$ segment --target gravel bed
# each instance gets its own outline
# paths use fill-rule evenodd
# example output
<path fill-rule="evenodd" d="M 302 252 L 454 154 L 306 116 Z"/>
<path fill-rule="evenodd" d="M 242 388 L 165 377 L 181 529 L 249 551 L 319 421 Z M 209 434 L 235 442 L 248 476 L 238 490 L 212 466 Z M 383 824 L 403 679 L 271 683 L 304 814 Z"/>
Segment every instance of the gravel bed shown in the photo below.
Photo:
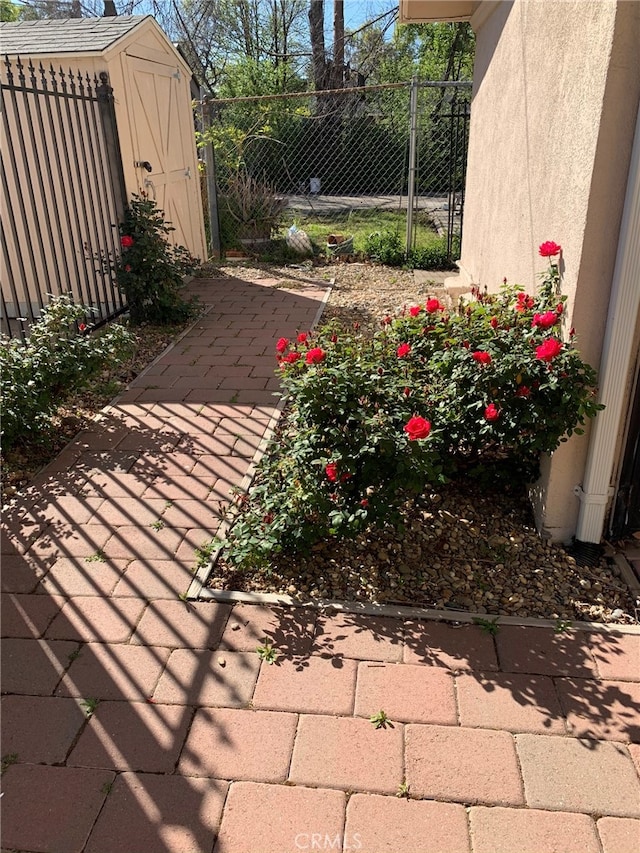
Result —
<path fill-rule="evenodd" d="M 296 597 L 362 601 L 468 611 L 484 616 L 541 617 L 565 621 L 584 620 L 607 623 L 638 624 L 638 606 L 614 562 L 603 556 L 595 566 L 582 567 L 562 546 L 543 541 L 536 532 L 529 502 L 524 491 L 485 488 L 472 481 L 451 483 L 404 507 L 402 530 L 372 529 L 345 541 L 328 540 L 317 543 L 308 555 L 278 555 L 267 569 L 238 572 L 225 563 L 223 551 L 207 584 L 212 588 L 286 594 Z M 364 264 L 339 264 L 318 268 L 303 264 L 292 267 L 269 267 L 259 265 L 224 267 L 219 272 L 249 280 L 278 279 L 274 286 L 298 289 L 313 279 L 335 280 L 322 322 L 335 317 L 347 323 L 359 323 L 362 330 L 375 328 L 382 317 L 433 295 L 445 300 L 442 283 L 447 274 L 414 272 Z"/>

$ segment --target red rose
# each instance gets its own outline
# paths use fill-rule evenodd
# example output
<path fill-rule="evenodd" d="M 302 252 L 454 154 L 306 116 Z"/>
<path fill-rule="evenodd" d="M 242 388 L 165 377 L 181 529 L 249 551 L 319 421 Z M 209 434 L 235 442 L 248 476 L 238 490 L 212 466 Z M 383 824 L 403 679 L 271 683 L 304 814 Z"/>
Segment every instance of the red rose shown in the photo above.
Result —
<path fill-rule="evenodd" d="M 539 248 L 539 253 L 541 257 L 552 257 L 558 255 L 562 251 L 561 246 L 553 241 L 546 241 L 541 244 Z"/>
<path fill-rule="evenodd" d="M 499 324 L 497 317 L 493 316 L 490 321 L 490 324 L 494 330 L 497 328 Z"/>
<path fill-rule="evenodd" d="M 517 388 L 516 395 L 518 397 L 526 398 L 530 396 L 530 390 L 526 385 L 522 385 Z"/>
<path fill-rule="evenodd" d="M 399 345 L 397 349 L 397 357 L 402 358 L 406 357 L 411 352 L 411 348 L 409 344 L 405 343 Z"/>
<path fill-rule="evenodd" d="M 134 245 L 134 239 L 128 235 L 122 236 L 120 241 L 123 248 L 129 248 Z"/>
<path fill-rule="evenodd" d="M 491 402 L 485 409 L 484 416 L 487 421 L 493 422 L 499 419 L 500 413 L 497 407 Z"/>
<path fill-rule="evenodd" d="M 335 334 L 333 334 L 330 339 L 331 343 L 337 343 L 338 339 L 338 336 Z"/>
<path fill-rule="evenodd" d="M 86 324 L 82 323 L 80 323 L 78 327 L 78 328 L 80 332 L 84 332 L 86 329 Z"/>
<path fill-rule="evenodd" d="M 369 504 L 369 503 L 368 499 L 365 498 L 360 501 L 360 505 L 364 508 L 367 508 Z"/>
<path fill-rule="evenodd" d="M 411 390 L 409 387 L 405 387 L 403 391 L 403 394 L 407 397 L 411 395 Z"/>
<path fill-rule="evenodd" d="M 325 472 L 327 479 L 331 482 L 336 482 L 338 479 L 338 466 L 336 462 L 329 462 L 325 467 Z"/>
<path fill-rule="evenodd" d="M 558 304 L 555 310 L 558 315 L 560 315 L 563 313 L 564 307 L 563 303 L 558 303 Z"/>
<path fill-rule="evenodd" d="M 517 303 L 514 309 L 519 312 L 523 312 L 525 309 L 529 309 L 533 307 L 534 303 L 534 298 L 528 295 L 522 291 L 517 294 Z"/>
<path fill-rule="evenodd" d="M 317 347 L 309 350 L 306 355 L 306 364 L 317 364 L 321 362 L 325 359 L 326 353 L 321 348 Z"/>
<path fill-rule="evenodd" d="M 132 267 L 128 264 L 124 266 L 124 269 L 126 273 L 130 273 L 132 271 Z"/>
<path fill-rule="evenodd" d="M 412 317 L 416 317 L 421 313 L 422 309 L 420 306 L 412 306 L 409 310 L 409 312 Z"/>
<path fill-rule="evenodd" d="M 536 348 L 536 359 L 549 362 L 562 351 L 562 343 L 555 338 L 549 338 Z"/>
<path fill-rule="evenodd" d="M 482 351 L 477 351 L 472 354 L 472 358 L 477 362 L 481 364 L 486 365 L 490 364 L 492 360 L 491 356 L 488 352 Z"/>
<path fill-rule="evenodd" d="M 543 314 L 536 313 L 533 318 L 532 325 L 534 327 L 539 327 L 543 329 L 547 329 L 553 326 L 557 322 L 558 316 L 555 311 L 548 311 Z"/>
<path fill-rule="evenodd" d="M 437 298 L 430 298 L 426 304 L 426 308 L 429 313 L 434 313 L 440 310 L 443 310 L 445 306 L 442 305 Z"/>
<path fill-rule="evenodd" d="M 308 337 L 307 333 L 299 333 L 297 337 L 297 342 L 300 343 L 306 343 Z"/>
<path fill-rule="evenodd" d="M 288 363 L 290 364 L 295 362 L 301 358 L 301 354 L 297 351 L 293 351 L 286 355 L 282 360 L 283 363 Z"/>
<path fill-rule="evenodd" d="M 286 350 L 289 344 L 289 339 L 282 337 L 277 341 L 276 348 L 276 352 L 282 353 Z"/>
<path fill-rule="evenodd" d="M 419 416 L 413 416 L 402 429 L 407 433 L 409 440 L 416 440 L 425 438 L 429 435 L 431 428 L 431 423 L 427 420 Z"/>
<path fill-rule="evenodd" d="M 463 340 L 461 344 L 464 348 L 469 349 L 470 347 L 470 342 L 467 340 Z"/>

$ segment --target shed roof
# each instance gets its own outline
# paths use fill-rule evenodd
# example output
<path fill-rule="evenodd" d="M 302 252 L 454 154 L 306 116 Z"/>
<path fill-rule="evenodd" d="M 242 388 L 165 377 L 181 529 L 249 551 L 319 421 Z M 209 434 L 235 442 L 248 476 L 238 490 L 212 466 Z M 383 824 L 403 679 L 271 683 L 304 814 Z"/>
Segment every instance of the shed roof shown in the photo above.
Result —
<path fill-rule="evenodd" d="M 5 54 L 36 55 L 99 52 L 103 51 L 151 16 L 118 16 L 95 18 L 83 18 L 53 19 L 0 23 L 0 52 Z"/>

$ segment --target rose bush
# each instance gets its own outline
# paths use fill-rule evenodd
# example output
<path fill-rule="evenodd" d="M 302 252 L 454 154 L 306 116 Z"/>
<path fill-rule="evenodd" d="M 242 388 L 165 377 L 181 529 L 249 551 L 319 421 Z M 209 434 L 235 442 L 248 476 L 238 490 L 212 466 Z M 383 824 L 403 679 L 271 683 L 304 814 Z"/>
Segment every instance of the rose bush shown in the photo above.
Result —
<path fill-rule="evenodd" d="M 200 261 L 192 257 L 186 248 L 170 244 L 166 236 L 175 229 L 165 221 L 163 211 L 159 209 L 154 201 L 142 195 L 134 195 L 126 210 L 124 219 L 120 226 L 122 254 L 113 264 L 103 259 L 104 266 L 111 266 L 118 286 L 127 299 L 132 324 L 150 323 L 167 324 L 183 322 L 194 312 L 195 305 L 182 297 L 183 277 L 194 272 Z"/>
<path fill-rule="evenodd" d="M 317 333 L 302 333 L 293 341 L 282 337 L 275 346 L 280 375 L 289 406 L 279 433 L 261 463 L 255 485 L 243 499 L 239 519 L 229 532 L 227 558 L 242 565 L 256 559 L 265 560 L 273 549 L 307 546 L 321 536 L 349 533 L 367 524 L 392 522 L 403 501 L 445 478 L 489 470 L 495 479 L 501 459 L 510 477 L 534 478 L 541 452 L 551 452 L 597 412 L 594 370 L 581 360 L 572 330 L 561 340 L 565 297 L 559 293 L 558 244 L 542 245 L 551 262 L 535 295 L 505 284 L 500 294 L 491 295 L 475 290 L 474 299 L 448 312 L 438 300 L 407 308 L 394 318 L 385 316 L 377 333 L 368 339 L 332 324 Z"/>
<path fill-rule="evenodd" d="M 54 416 L 62 402 L 74 392 L 89 386 L 100 371 L 123 361 L 131 354 L 133 343 L 131 335 L 121 324 L 113 323 L 89 334 L 86 321 L 92 314 L 94 309 L 74 303 L 71 293 L 53 297 L 31 328 L 29 337 L 25 341 L 0 336 L 0 419 L 3 449 L 7 450 L 25 440 L 44 439 Z"/>

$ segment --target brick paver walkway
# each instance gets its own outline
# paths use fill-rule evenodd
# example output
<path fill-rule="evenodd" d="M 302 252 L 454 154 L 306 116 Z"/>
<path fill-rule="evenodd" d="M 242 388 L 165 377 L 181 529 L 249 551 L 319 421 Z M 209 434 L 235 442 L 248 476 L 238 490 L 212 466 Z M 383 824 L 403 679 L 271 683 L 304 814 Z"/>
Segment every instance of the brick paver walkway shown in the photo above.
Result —
<path fill-rule="evenodd" d="M 373 853 L 636 853 L 640 846 L 640 636 L 621 632 L 555 632 L 545 628 L 504 626 L 494 638 L 475 625 L 456 626 L 435 622 L 179 600 L 191 580 L 195 548 L 211 537 L 274 412 L 273 345 L 278 336 L 311 326 L 325 292 L 320 285 L 293 292 L 232 279 L 197 283 L 211 309 L 182 340 L 129 389 L 93 428 L 80 435 L 36 481 L 20 505 L 4 517 L 2 580 L 2 754 L 8 767 L 3 779 L 2 850 L 47 853 L 292 853 L 319 849 Z M 267 637 L 280 652 L 275 665 L 260 660 L 255 649 Z M 384 709 L 393 724 L 376 730 L 367 717 Z"/>

